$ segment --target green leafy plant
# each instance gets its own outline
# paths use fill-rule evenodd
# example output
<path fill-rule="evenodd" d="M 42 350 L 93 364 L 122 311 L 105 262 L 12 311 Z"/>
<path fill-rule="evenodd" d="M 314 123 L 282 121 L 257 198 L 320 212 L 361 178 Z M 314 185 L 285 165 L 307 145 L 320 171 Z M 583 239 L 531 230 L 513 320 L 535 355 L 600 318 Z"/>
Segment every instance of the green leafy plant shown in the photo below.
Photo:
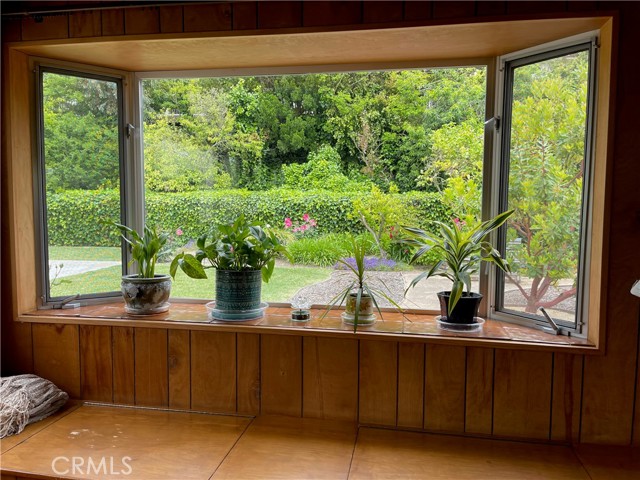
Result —
<path fill-rule="evenodd" d="M 353 274 L 353 280 L 349 285 L 332 298 L 322 316 L 323 317 L 327 314 L 332 307 L 341 305 L 352 292 L 356 294 L 354 310 L 354 332 L 357 330 L 358 323 L 362 298 L 366 296 L 370 297 L 377 311 L 382 317 L 382 313 L 377 301 L 376 296 L 382 297 L 391 303 L 395 307 L 400 310 L 401 308 L 391 297 L 384 292 L 378 289 L 372 288 L 365 280 L 366 267 L 365 266 L 365 256 L 367 252 L 367 245 L 363 242 L 359 242 L 352 238 L 352 247 L 353 259 L 352 263 L 343 258 L 337 261 Z"/>
<path fill-rule="evenodd" d="M 290 258 L 288 251 L 277 236 L 272 232 L 264 229 L 259 225 L 252 224 L 245 219 L 244 215 L 240 215 L 232 224 L 219 224 L 211 235 L 208 243 L 208 234 L 200 236 L 197 241 L 198 250 L 195 255 L 185 252 L 179 253 L 173 260 L 170 267 L 170 275 L 175 278 L 178 267 L 191 278 L 208 278 L 204 269 L 211 268 L 237 271 L 250 270 L 261 270 L 263 281 L 268 282 L 274 270 L 276 257 L 280 255 Z"/>
<path fill-rule="evenodd" d="M 165 233 L 158 234 L 155 228 L 151 228 L 145 225 L 144 230 L 144 234 L 142 237 L 137 231 L 121 224 L 113 223 L 121 232 L 121 236 L 129 246 L 132 258 L 130 265 L 134 262 L 138 263 L 139 277 L 144 278 L 154 278 L 155 274 L 155 268 L 158 257 L 167 242 L 169 235 Z"/>
<path fill-rule="evenodd" d="M 414 287 L 419 281 L 435 276 L 445 277 L 453 282 L 448 307 L 448 315 L 452 313 L 465 288 L 468 295 L 471 289 L 471 276 L 478 272 L 482 261 L 494 263 L 502 270 L 509 272 L 510 268 L 506 260 L 502 258 L 500 252 L 493 247 L 486 239 L 487 235 L 504 224 L 508 217 L 513 214 L 515 210 L 509 210 L 468 230 L 464 230 L 461 220 L 455 219 L 453 227 L 441 222 L 435 222 L 439 227 L 439 235 L 429 233 L 421 229 L 413 227 L 402 227 L 408 236 L 402 242 L 418 249 L 409 262 L 413 263 L 432 249 L 439 254 L 439 260 L 428 269 L 414 278 L 407 289 Z M 444 265 L 448 266 L 446 270 L 440 269 Z"/>

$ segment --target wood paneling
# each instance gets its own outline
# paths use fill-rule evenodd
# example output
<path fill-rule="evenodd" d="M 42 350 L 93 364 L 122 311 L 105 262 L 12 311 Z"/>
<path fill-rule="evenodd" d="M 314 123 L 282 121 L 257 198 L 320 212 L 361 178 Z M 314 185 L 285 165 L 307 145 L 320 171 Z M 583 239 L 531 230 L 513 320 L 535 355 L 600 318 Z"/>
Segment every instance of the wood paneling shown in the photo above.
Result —
<path fill-rule="evenodd" d="M 57 39 L 67 38 L 69 35 L 69 22 L 67 13 L 62 15 L 35 17 L 27 17 L 22 19 L 22 41 L 36 40 Z"/>
<path fill-rule="evenodd" d="M 553 390 L 551 429 L 550 439 L 576 444 L 579 440 L 582 391 L 583 357 L 579 355 L 572 355 L 556 353 L 554 357 Z"/>
<path fill-rule="evenodd" d="M 571 2 L 557 1 L 537 1 L 533 2 L 519 1 L 507 1 L 507 13 L 515 15 L 534 14 L 542 12 L 561 12 L 566 10 L 566 4 Z"/>
<path fill-rule="evenodd" d="M 404 8 L 404 19 L 410 21 L 428 19 L 432 18 L 433 1 L 410 1 L 405 3 Z"/>
<path fill-rule="evenodd" d="M 171 6 L 163 6 L 159 7 L 160 23 L 160 29 L 161 33 L 166 33 L 183 32 L 183 6 L 169 5 Z"/>
<path fill-rule="evenodd" d="M 358 404 L 358 340 L 306 337 L 303 340 L 303 416 L 308 417 L 356 421 Z"/>
<path fill-rule="evenodd" d="M 235 2 L 232 4 L 233 26 L 233 30 L 242 30 L 257 29 L 257 2 L 253 1 L 244 1 L 242 2 Z"/>
<path fill-rule="evenodd" d="M 69 35 L 71 38 L 80 37 L 96 37 L 102 35 L 102 28 L 101 11 L 89 11 L 87 12 L 73 12 L 69 14 Z"/>
<path fill-rule="evenodd" d="M 507 1 L 480 1 L 476 3 L 476 16 L 497 16 L 506 14 L 507 8 Z"/>
<path fill-rule="evenodd" d="M 494 381 L 493 383 L 494 349 L 467 347 L 466 372 L 465 432 L 472 433 L 490 435 L 492 431 L 493 397 Z"/>
<path fill-rule="evenodd" d="M 2 40 L 3 43 L 8 42 L 21 41 L 21 19 L 4 19 L 3 17 L 2 22 L 1 30 Z"/>
<path fill-rule="evenodd" d="M 258 28 L 264 29 L 287 28 L 298 27 L 302 25 L 302 1 L 258 1 Z"/>
<path fill-rule="evenodd" d="M 33 341 L 34 373 L 52 382 L 61 389 L 67 392 L 71 398 L 80 398 L 81 392 L 79 342 L 78 325 L 60 325 L 38 324 L 32 326 Z"/>
<path fill-rule="evenodd" d="M 361 22 L 362 18 L 362 6 L 361 2 L 332 0 L 334 1 L 307 1 L 303 3 L 303 24 L 305 27 L 329 25 L 337 25 L 356 24 Z"/>
<path fill-rule="evenodd" d="M 260 385 L 261 381 L 260 376 L 260 335 L 256 334 L 252 334 L 238 333 L 236 346 L 237 356 L 237 413 L 256 415 L 260 413 L 260 401 L 261 389 Z"/>
<path fill-rule="evenodd" d="M 475 15 L 476 2 L 470 1 L 435 1 L 433 5 L 433 18 L 440 19 L 469 18 Z"/>
<path fill-rule="evenodd" d="M 427 345 L 426 350 L 425 377 L 425 402 L 424 427 L 429 430 L 453 432 L 464 432 L 465 420 L 465 381 L 466 375 L 465 371 L 466 355 L 465 347 L 434 345 Z"/>
<path fill-rule="evenodd" d="M 104 402 L 113 402 L 113 372 L 111 327 L 105 326 L 87 326 L 83 325 L 79 327 L 80 339 L 80 358 L 82 394 L 82 399 Z"/>
<path fill-rule="evenodd" d="M 135 357 L 135 404 L 146 406 L 168 406 L 168 393 L 167 330 L 161 329 L 136 328 L 134 333 Z"/>
<path fill-rule="evenodd" d="M 134 329 L 131 327 L 112 327 L 113 355 L 113 399 L 114 403 L 131 404 L 135 404 L 135 360 L 134 337 Z"/>
<path fill-rule="evenodd" d="M 230 3 L 220 3 L 216 4 L 184 5 L 184 32 L 211 31 L 228 30 L 232 29 L 231 7 Z"/>
<path fill-rule="evenodd" d="M 185 330 L 168 330 L 168 363 L 169 385 L 169 408 L 189 409 L 191 405 L 191 369 L 190 332 Z"/>
<path fill-rule="evenodd" d="M 495 355 L 494 403 L 493 434 L 502 436 L 541 439 L 548 439 L 550 434 L 549 430 L 551 413 L 552 353 L 519 351 L 496 350 Z"/>
<path fill-rule="evenodd" d="M 236 412 L 236 338 L 234 333 L 227 333 L 192 331 L 191 336 L 191 371 L 192 379 L 197 379 L 191 382 L 191 409 L 217 412 Z"/>
<path fill-rule="evenodd" d="M 397 22 L 402 21 L 403 11 L 403 3 L 395 1 L 379 1 L 369 2 L 365 1 L 363 4 L 363 23 L 374 23 Z"/>
<path fill-rule="evenodd" d="M 160 24 L 159 11 L 157 7 L 144 7 L 142 8 L 129 8 L 124 10 L 124 20 L 125 32 L 127 35 L 146 34 L 160 33 Z"/>
<path fill-rule="evenodd" d="M 261 414 L 277 414 L 295 416 L 302 416 L 302 338 L 293 336 L 261 335 Z"/>
<path fill-rule="evenodd" d="M 114 9 L 112 10 L 103 10 L 101 15 L 102 29 L 102 35 L 107 36 L 118 35 L 122 35 L 125 33 L 124 22 L 124 10 Z"/>
<path fill-rule="evenodd" d="M 397 384 L 398 346 L 397 342 L 371 341 L 366 341 L 360 341 L 360 353 L 359 384 L 360 388 L 359 401 L 359 422 L 367 424 L 396 425 L 397 397 Z"/>
<path fill-rule="evenodd" d="M 400 343 L 398 347 L 398 398 L 397 425 L 401 427 L 422 428 L 424 420 L 424 398 L 425 364 L 425 345 L 417 343 Z"/>

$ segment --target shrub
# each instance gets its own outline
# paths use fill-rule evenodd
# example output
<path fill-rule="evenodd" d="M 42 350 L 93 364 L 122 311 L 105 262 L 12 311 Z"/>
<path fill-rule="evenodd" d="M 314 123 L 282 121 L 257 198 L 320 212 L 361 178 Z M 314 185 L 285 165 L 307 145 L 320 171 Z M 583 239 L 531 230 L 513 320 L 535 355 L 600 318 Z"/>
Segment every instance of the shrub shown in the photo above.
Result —
<path fill-rule="evenodd" d="M 288 245 L 288 250 L 296 264 L 314 265 L 326 267 L 334 265 L 340 259 L 348 255 L 352 249 L 351 235 L 342 233 L 344 234 L 329 234 L 314 238 L 302 238 Z M 356 237 L 358 241 L 362 241 L 366 246 L 366 253 L 375 254 L 376 250 L 375 243 L 369 234 L 361 234 Z"/>
<path fill-rule="evenodd" d="M 300 218 L 307 212 L 317 223 L 316 232 L 320 236 L 332 233 L 346 233 L 361 234 L 364 229 L 357 219 L 349 217 L 356 199 L 361 198 L 365 201 L 370 192 L 346 192 L 308 191 L 281 189 L 253 192 L 235 189 L 231 190 L 198 191 L 174 193 L 148 192 L 146 196 L 147 224 L 166 232 L 182 231 L 184 242 L 197 237 L 219 223 L 232 221 L 242 212 L 248 220 L 281 229 L 285 218 Z M 115 190 L 70 190 L 59 193 L 49 193 L 47 199 L 47 209 L 50 245 L 63 246 L 120 246 L 119 236 L 107 222 L 119 220 L 119 192 Z M 433 220 L 449 221 L 450 216 L 440 200 L 438 193 L 412 192 L 405 194 L 397 194 L 399 199 L 414 208 L 417 213 L 417 224 L 423 228 L 429 228 Z M 333 265 L 343 254 L 324 265 Z"/>

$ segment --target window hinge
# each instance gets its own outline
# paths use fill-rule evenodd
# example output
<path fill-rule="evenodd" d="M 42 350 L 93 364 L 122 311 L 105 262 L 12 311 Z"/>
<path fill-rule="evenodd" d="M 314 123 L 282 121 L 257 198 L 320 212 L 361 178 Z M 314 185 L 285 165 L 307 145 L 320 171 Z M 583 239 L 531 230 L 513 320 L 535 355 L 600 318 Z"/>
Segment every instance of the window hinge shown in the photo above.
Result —
<path fill-rule="evenodd" d="M 570 336 L 570 332 L 564 330 L 559 326 L 556 323 L 548 314 L 544 308 L 545 307 L 539 307 L 539 310 L 543 315 L 548 323 L 549 323 L 550 327 L 543 327 L 543 330 L 545 330 L 555 334 L 556 335 L 565 335 Z"/>
<path fill-rule="evenodd" d="M 486 128 L 493 128 L 497 132 L 500 128 L 500 120 L 501 120 L 499 116 L 495 116 L 485 121 L 484 124 Z"/>
<path fill-rule="evenodd" d="M 131 138 L 133 135 L 135 131 L 135 126 L 131 125 L 133 124 L 128 123 L 126 126 L 126 134 L 127 138 Z"/>

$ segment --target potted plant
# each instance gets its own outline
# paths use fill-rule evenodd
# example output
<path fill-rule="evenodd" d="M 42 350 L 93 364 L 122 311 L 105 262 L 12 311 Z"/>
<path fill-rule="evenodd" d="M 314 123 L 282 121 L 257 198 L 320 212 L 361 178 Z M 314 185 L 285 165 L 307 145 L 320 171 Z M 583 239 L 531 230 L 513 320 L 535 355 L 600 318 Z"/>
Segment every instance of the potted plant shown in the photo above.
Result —
<path fill-rule="evenodd" d="M 171 289 L 171 278 L 168 274 L 160 275 L 155 275 L 155 268 L 158 256 L 167 242 L 169 236 L 165 233 L 158 234 L 156 230 L 145 225 L 142 237 L 137 231 L 121 224 L 113 223 L 121 232 L 121 236 L 129 246 L 132 258 L 130 264 L 135 262 L 138 267 L 138 273 L 122 276 L 121 289 L 125 303 L 125 309 L 127 313 L 138 315 L 156 314 L 167 311 L 170 305 L 168 301 Z"/>
<path fill-rule="evenodd" d="M 366 282 L 365 277 L 366 270 L 365 265 L 365 260 L 366 246 L 352 238 L 353 257 L 354 263 L 349 262 L 342 258 L 338 262 L 346 267 L 349 272 L 353 274 L 351 283 L 334 297 L 330 302 L 323 316 L 325 316 L 331 308 L 337 305 L 340 306 L 346 299 L 345 311 L 342 315 L 343 322 L 349 325 L 353 325 L 355 333 L 359 325 L 369 326 L 376 322 L 376 318 L 373 312 L 374 306 L 382 318 L 382 313 L 377 301 L 376 296 L 382 297 L 391 303 L 395 307 L 400 310 L 401 308 L 392 298 L 383 291 L 373 288 Z"/>
<path fill-rule="evenodd" d="M 418 249 L 409 262 L 413 263 L 432 249 L 438 253 L 440 259 L 429 269 L 414 278 L 407 289 L 414 287 L 419 281 L 435 276 L 445 277 L 453 282 L 451 290 L 438 293 L 441 312 L 441 319 L 449 323 L 466 324 L 474 324 L 482 297 L 479 293 L 471 292 L 471 276 L 478 272 L 482 261 L 491 262 L 504 271 L 510 271 L 508 263 L 486 239 L 489 234 L 504 224 L 508 217 L 513 214 L 514 210 L 510 210 L 465 231 L 460 220 L 451 226 L 438 221 L 439 236 L 414 227 L 402 227 L 408 235 L 402 242 Z M 446 271 L 440 268 L 446 264 Z"/>
<path fill-rule="evenodd" d="M 219 224 L 211 235 L 205 234 L 197 239 L 197 251 L 195 255 L 185 252 L 178 254 L 173 260 L 170 267 L 170 274 L 174 278 L 179 268 L 191 278 L 200 279 L 207 278 L 205 269 L 212 268 L 216 269 L 216 279 L 215 308 L 212 313 L 213 317 L 220 320 L 243 320 L 260 317 L 265 305 L 261 303 L 261 287 L 262 281 L 268 282 L 274 270 L 277 255 L 290 256 L 285 247 L 273 232 L 264 230 L 261 226 L 249 223 L 241 214 L 232 224 Z"/>

